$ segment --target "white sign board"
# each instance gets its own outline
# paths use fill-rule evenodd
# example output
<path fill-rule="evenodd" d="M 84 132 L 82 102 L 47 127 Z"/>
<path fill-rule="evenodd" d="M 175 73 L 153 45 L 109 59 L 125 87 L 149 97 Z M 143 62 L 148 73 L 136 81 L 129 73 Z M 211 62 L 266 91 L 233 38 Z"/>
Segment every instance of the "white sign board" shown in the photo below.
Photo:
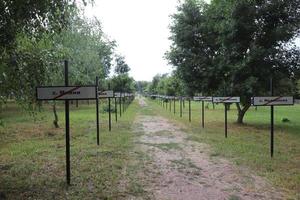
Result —
<path fill-rule="evenodd" d="M 121 93 L 117 92 L 118 93 L 114 93 L 114 97 L 119 98 L 121 97 Z"/>
<path fill-rule="evenodd" d="M 213 98 L 211 97 L 207 97 L 197 96 L 193 98 L 195 102 L 196 101 L 205 101 L 212 102 Z"/>
<path fill-rule="evenodd" d="M 48 87 L 38 87 L 36 88 L 36 92 L 37 100 L 81 100 L 96 99 L 96 87 L 94 86 L 50 86 Z"/>
<path fill-rule="evenodd" d="M 213 97 L 213 103 L 239 103 L 240 101 L 240 97 Z"/>
<path fill-rule="evenodd" d="M 99 98 L 110 98 L 114 97 L 114 92 L 112 91 L 101 91 L 103 92 L 99 92 L 98 95 Z"/>
<path fill-rule="evenodd" d="M 294 105 L 294 98 L 292 97 L 252 97 L 251 100 L 251 104 L 254 106 L 264 106 L 281 105 Z"/>

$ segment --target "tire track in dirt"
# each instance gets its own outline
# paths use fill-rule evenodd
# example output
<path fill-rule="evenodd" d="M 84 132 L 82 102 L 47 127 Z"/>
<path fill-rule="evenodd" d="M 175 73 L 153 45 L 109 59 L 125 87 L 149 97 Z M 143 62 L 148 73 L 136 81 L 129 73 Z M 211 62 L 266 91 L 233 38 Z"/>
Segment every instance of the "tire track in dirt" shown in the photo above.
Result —
<path fill-rule="evenodd" d="M 210 147 L 206 144 L 191 141 L 187 140 L 187 134 L 180 129 L 180 128 L 163 117 L 150 115 L 140 115 L 135 122 L 136 127 L 141 127 L 142 134 L 138 140 L 138 148 L 146 154 L 152 161 L 147 163 L 145 171 L 141 176 L 145 183 L 145 191 L 153 195 L 154 199 L 190 200 L 209 199 L 244 199 L 248 200 L 257 199 L 284 199 L 283 193 L 271 186 L 265 179 L 253 174 L 248 170 L 234 165 L 225 159 L 210 156 L 211 152 Z M 139 102 L 141 107 L 147 107 L 146 102 L 140 97 Z"/>

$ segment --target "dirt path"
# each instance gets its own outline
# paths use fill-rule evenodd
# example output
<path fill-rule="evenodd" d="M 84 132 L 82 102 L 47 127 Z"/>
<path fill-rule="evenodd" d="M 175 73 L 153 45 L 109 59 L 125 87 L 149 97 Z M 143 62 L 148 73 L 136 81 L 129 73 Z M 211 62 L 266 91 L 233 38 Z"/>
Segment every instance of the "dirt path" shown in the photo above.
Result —
<path fill-rule="evenodd" d="M 140 137 L 138 142 L 138 148 L 142 151 L 149 157 L 149 161 L 145 167 L 145 173 L 141 175 L 141 179 L 145 182 L 145 190 L 153 197 L 150 199 L 160 199 L 165 200 L 170 199 L 174 200 L 213 199 L 256 199 L 283 199 L 282 194 L 271 187 L 269 183 L 262 178 L 252 174 L 247 170 L 235 166 L 227 160 L 211 156 L 211 151 L 208 145 L 187 140 L 187 134 L 180 129 L 180 128 L 163 117 L 150 115 L 139 115 L 135 123 L 139 127 L 143 133 Z M 143 99 L 139 99 L 141 108 L 148 106 Z"/>

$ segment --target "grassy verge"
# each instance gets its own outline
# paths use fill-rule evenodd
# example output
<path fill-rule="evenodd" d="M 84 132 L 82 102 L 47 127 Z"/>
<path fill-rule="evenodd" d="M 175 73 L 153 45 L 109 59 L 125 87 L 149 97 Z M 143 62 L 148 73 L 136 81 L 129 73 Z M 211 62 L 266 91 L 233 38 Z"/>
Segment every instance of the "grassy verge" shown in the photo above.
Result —
<path fill-rule="evenodd" d="M 138 103 L 134 102 L 116 124 L 114 113 L 112 116 L 113 121 L 112 132 L 108 132 L 108 117 L 106 113 L 101 113 L 100 148 L 96 144 L 95 105 L 80 105 L 78 109 L 72 104 L 70 116 L 71 122 L 71 187 L 66 187 L 65 174 L 65 147 L 64 116 L 63 105 L 58 105 L 59 124 L 61 128 L 55 129 L 52 124 L 53 116 L 50 106 L 45 105 L 45 110 L 38 114 L 35 121 L 25 113 L 21 113 L 14 104 L 9 104 L 1 114 L 5 126 L 0 128 L 0 199 L 4 196 L 8 199 L 119 199 L 131 193 L 138 193 L 139 186 L 135 183 L 136 181 L 134 176 L 135 166 L 131 164 L 133 159 L 131 155 L 134 145 L 134 135 L 131 129 L 132 124 L 138 109 Z"/>
<path fill-rule="evenodd" d="M 269 109 L 265 107 L 261 107 L 256 110 L 252 108 L 248 111 L 245 117 L 245 125 L 239 125 L 235 123 L 237 112 L 234 104 L 229 112 L 228 139 L 224 137 L 224 105 L 217 105 L 215 109 L 212 109 L 212 104 L 206 111 L 205 123 L 206 129 L 201 129 L 201 104 L 198 102 L 192 102 L 192 122 L 190 123 L 188 119 L 188 104 L 186 103 L 182 119 L 179 115 L 179 103 L 176 103 L 176 114 L 174 114 L 173 105 L 171 113 L 168 109 L 162 109 L 161 105 L 154 101 L 147 100 L 148 104 L 153 108 L 155 113 L 162 115 L 177 123 L 185 124 L 184 129 L 191 134 L 187 138 L 191 140 L 210 144 L 213 150 L 212 156 L 220 156 L 225 157 L 231 160 L 236 164 L 248 168 L 257 174 L 265 177 L 276 186 L 283 188 L 286 192 L 290 194 L 291 198 L 300 198 L 300 140 L 300 106 L 288 107 L 275 107 L 275 150 L 273 159 L 270 158 L 269 147 L 269 125 L 270 115 Z M 287 118 L 291 121 L 287 123 L 281 122 L 283 118 Z"/>

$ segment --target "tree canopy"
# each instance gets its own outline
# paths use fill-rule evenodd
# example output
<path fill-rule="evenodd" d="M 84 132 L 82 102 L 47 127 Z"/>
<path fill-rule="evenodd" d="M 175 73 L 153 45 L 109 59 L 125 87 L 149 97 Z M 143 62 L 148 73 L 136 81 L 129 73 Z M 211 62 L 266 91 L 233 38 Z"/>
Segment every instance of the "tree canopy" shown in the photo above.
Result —
<path fill-rule="evenodd" d="M 205 95 L 236 95 L 241 96 L 241 103 L 243 107 L 238 106 L 239 113 L 238 122 L 243 123 L 243 116 L 250 106 L 250 97 L 257 95 L 269 95 L 270 87 L 270 78 L 274 79 L 275 94 L 290 94 L 294 95 L 296 92 L 296 83 L 299 77 L 300 59 L 299 49 L 291 42 L 299 35 L 300 25 L 300 3 L 296 0 L 290 0 L 284 1 L 276 0 L 272 1 L 262 0 L 232 0 L 228 1 L 220 0 L 212 0 L 210 4 L 200 0 L 185 0 L 178 8 L 177 13 L 172 16 L 173 21 L 170 27 L 171 33 L 172 46 L 167 54 L 170 63 L 174 65 L 179 75 L 194 93 L 201 93 Z"/>
<path fill-rule="evenodd" d="M 94 84 L 96 75 L 102 80 L 108 77 L 113 63 L 114 55 L 115 42 L 108 39 L 102 30 L 101 23 L 96 19 L 88 19 L 83 16 L 80 9 L 76 3 L 72 1 L 65 1 L 61 2 L 53 1 L 4 1 L 0 3 L 1 13 L 1 23 L 0 72 L 0 103 L 4 102 L 9 98 L 13 98 L 23 105 L 30 109 L 34 108 L 35 100 L 35 87 L 39 85 L 61 85 L 63 82 L 63 62 L 65 59 L 69 60 L 70 66 L 70 84 Z"/>

